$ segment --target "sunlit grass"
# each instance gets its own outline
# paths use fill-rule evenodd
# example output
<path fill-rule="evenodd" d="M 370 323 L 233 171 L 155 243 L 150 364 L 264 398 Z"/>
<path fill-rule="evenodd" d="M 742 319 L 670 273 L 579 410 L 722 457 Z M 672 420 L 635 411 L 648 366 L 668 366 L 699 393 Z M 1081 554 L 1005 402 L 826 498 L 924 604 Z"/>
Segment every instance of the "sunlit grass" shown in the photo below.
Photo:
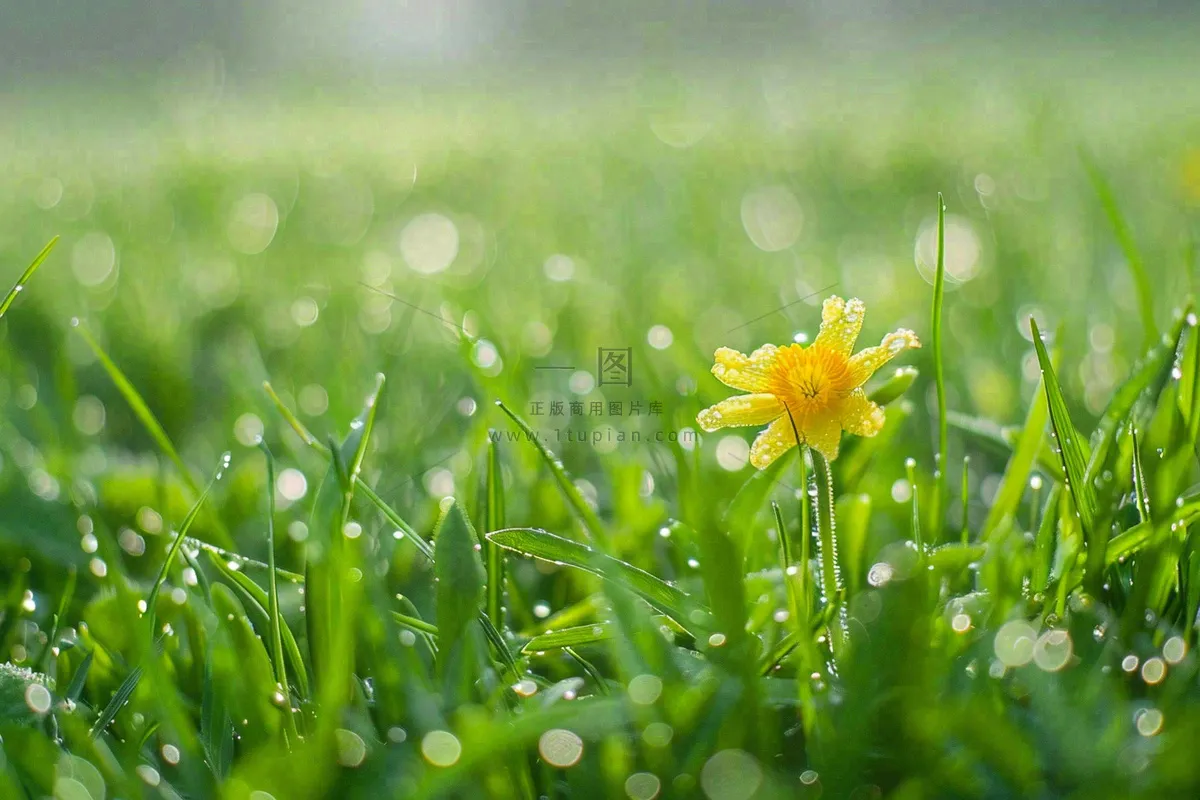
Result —
<path fill-rule="evenodd" d="M 780 125 L 780 107 L 713 114 L 696 138 L 666 141 L 641 112 L 559 119 L 534 132 L 530 116 L 497 114 L 494 129 L 438 118 L 368 136 L 360 118 L 287 121 L 261 142 L 229 132 L 163 141 L 146 170 L 54 152 L 0 176 L 4 263 L 23 290 L 3 300 L 0 454 L 0 740 L 0 797 L 691 797 L 1188 797 L 1200 787 L 1192 752 L 1199 729 L 1195 620 L 1200 604 L 1200 555 L 1189 533 L 1199 515 L 1200 337 L 1186 292 L 1195 255 L 1186 135 L 1169 126 L 1154 137 L 1062 124 L 1028 124 L 1029 107 L 1016 100 L 984 124 L 946 129 L 917 106 L 892 108 L 886 131 L 833 119 Z M 729 395 L 709 372 L 714 350 L 813 341 L 824 295 L 861 296 L 872 310 L 863 341 L 903 325 L 930 345 L 864 387 L 884 420 L 875 437 L 844 436 L 836 459 L 795 448 L 761 471 L 748 464 L 754 427 L 697 434 L 696 414 Z M 633 374 L 607 375 L 601 349 L 631 353 Z M 973 117 L 951 102 L 945 119 Z"/>

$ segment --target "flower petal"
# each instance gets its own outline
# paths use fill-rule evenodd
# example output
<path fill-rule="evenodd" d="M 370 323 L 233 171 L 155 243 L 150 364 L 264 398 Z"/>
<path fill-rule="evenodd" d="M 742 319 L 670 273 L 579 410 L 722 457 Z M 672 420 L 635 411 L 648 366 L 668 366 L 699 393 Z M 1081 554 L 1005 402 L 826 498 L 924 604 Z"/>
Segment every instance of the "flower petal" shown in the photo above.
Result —
<path fill-rule="evenodd" d="M 911 330 L 901 329 L 886 335 L 879 346 L 865 349 L 849 358 L 849 367 L 853 386 L 860 387 L 882 366 L 905 349 L 921 347 L 919 340 Z"/>
<path fill-rule="evenodd" d="M 801 434 L 808 446 L 824 455 L 827 460 L 832 461 L 837 458 L 842 429 L 838 419 L 831 415 L 823 414 L 819 416 L 812 416 L 805 419 Z"/>
<path fill-rule="evenodd" d="M 822 322 L 813 346 L 821 346 L 849 358 L 862 326 L 865 315 L 865 305 L 859 298 L 852 298 L 848 302 L 837 296 L 831 296 L 824 301 L 822 312 Z"/>
<path fill-rule="evenodd" d="M 757 436 L 750 449 L 750 460 L 753 466 L 760 470 L 765 468 L 797 444 L 791 421 L 786 415 L 776 419 Z"/>
<path fill-rule="evenodd" d="M 862 388 L 853 391 L 842 406 L 840 417 L 840 426 L 848 432 L 859 436 L 868 437 L 876 435 L 883 427 L 885 420 L 885 414 L 881 407 L 868 399 Z"/>
<path fill-rule="evenodd" d="M 697 421 L 702 429 L 709 432 L 726 427 L 759 425 L 769 423 L 784 413 L 783 405 L 773 394 L 757 393 L 730 397 L 700 412 L 697 417 Z"/>
<path fill-rule="evenodd" d="M 748 356 L 730 348 L 722 347 L 715 351 L 712 374 L 728 386 L 747 392 L 762 392 L 768 389 L 770 384 L 770 371 L 775 359 L 777 347 L 771 344 L 766 344 L 756 350 Z"/>

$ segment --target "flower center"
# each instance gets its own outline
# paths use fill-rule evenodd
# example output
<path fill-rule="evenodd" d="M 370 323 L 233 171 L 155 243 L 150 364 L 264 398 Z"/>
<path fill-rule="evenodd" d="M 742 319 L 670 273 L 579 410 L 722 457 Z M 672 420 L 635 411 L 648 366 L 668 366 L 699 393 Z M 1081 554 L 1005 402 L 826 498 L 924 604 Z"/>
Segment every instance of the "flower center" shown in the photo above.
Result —
<path fill-rule="evenodd" d="M 845 356 L 824 347 L 812 346 L 806 348 L 797 343 L 779 349 L 771 374 L 771 392 L 782 401 L 793 415 L 801 418 L 825 412 L 845 399 L 854 388 Z"/>

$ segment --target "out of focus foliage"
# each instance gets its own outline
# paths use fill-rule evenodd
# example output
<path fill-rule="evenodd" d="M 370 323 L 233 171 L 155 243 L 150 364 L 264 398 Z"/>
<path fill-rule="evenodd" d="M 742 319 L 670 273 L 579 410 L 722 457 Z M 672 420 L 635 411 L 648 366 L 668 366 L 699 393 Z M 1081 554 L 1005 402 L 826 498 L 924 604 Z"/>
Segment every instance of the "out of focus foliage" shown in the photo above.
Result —
<path fill-rule="evenodd" d="M 1192 753 L 1200 725 L 1195 623 L 1200 587 L 1195 541 L 1200 346 L 1190 308 L 1200 187 L 1200 132 L 1179 75 L 1170 99 L 1147 96 L 1145 75 L 1061 87 L 937 78 L 860 86 L 852 93 L 774 77 L 737 92 L 653 88 L 576 103 L 458 96 L 382 111 L 327 100 L 290 111 L 227 100 L 165 121 L 137 110 L 59 128 L 52 103 L 18 113 L 0 126 L 0 259 L 12 281 L 54 234 L 63 238 L 0 321 L 0 658 L 45 676 L 0 672 L 2 797 L 325 797 L 593 797 L 1152 797 L 1196 795 L 1200 773 Z M 888 424 L 876 439 L 844 441 L 827 495 L 820 466 L 792 456 L 763 474 L 746 465 L 750 431 L 696 436 L 695 413 L 727 393 L 708 372 L 716 346 L 745 350 L 815 334 L 823 295 L 861 296 L 869 309 L 864 341 L 902 325 L 931 340 L 939 190 L 946 198 L 943 346 L 950 430 L 944 480 L 934 479 L 938 421 L 930 346 L 886 393 Z M 631 372 L 609 371 L 608 351 L 625 352 Z"/>

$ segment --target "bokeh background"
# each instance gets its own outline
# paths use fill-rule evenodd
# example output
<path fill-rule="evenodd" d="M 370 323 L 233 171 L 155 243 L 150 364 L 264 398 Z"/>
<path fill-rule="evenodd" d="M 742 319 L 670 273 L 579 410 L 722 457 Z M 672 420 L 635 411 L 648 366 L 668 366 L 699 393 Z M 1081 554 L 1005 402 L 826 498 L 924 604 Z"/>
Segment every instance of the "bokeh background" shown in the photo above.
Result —
<path fill-rule="evenodd" d="M 826 293 L 866 300 L 865 345 L 901 325 L 928 337 L 938 191 L 947 203 L 946 343 L 949 406 L 977 423 L 1019 424 L 1039 377 L 1028 317 L 1054 336 L 1075 424 L 1087 431 L 1146 344 L 1134 282 L 1084 163 L 1091 159 L 1106 177 L 1147 265 L 1160 328 L 1194 285 L 1200 199 L 1200 12 L 1192 2 L 1123 3 L 647 2 L 298 2 L 180 4 L 99 1 L 13 4 L 0 25 L 0 266 L 13 280 L 52 235 L 63 239 L 0 327 L 0 577 L 28 582 L 37 608 L 50 608 L 70 563 L 94 578 L 80 605 L 113 573 L 149 582 L 190 497 L 70 321 L 80 319 L 133 382 L 198 476 L 232 450 L 234 463 L 194 533 L 260 558 L 265 459 L 252 445 L 264 434 L 281 461 L 277 484 L 284 567 L 301 564 L 313 491 L 325 468 L 273 410 L 265 380 L 317 435 L 343 434 L 380 371 L 389 379 L 365 471 L 370 483 L 420 530 L 429 531 L 443 495 L 476 496 L 487 429 L 513 430 L 492 402 L 500 398 L 544 430 L 560 424 L 531 414 L 537 402 L 661 402 L 663 415 L 561 421 L 572 430 L 682 431 L 728 391 L 707 373 L 718 345 L 744 350 L 814 334 Z M 617 553 L 686 586 L 689 555 L 654 537 L 664 519 L 688 516 L 674 479 L 680 447 L 609 442 L 552 444 L 611 526 Z M 909 531 L 907 457 L 927 482 L 935 447 L 929 348 L 905 357 L 922 370 L 898 426 L 854 485 L 877 501 L 862 563 Z M 508 523 L 567 531 L 574 523 L 532 446 L 504 444 Z M 722 509 L 752 472 L 745 459 L 753 432 L 723 431 L 681 451 L 695 459 L 712 503 Z M 954 434 L 951 462 L 971 452 L 968 514 L 984 515 L 1007 455 L 981 438 Z M 571 597 L 571 585 L 524 561 L 516 569 L 529 592 L 513 622 L 529 626 Z M 636 374 L 630 387 L 597 386 L 594 367 L 598 347 L 633 348 Z M 413 553 L 397 551 L 396 585 L 427 611 L 429 582 Z"/>

